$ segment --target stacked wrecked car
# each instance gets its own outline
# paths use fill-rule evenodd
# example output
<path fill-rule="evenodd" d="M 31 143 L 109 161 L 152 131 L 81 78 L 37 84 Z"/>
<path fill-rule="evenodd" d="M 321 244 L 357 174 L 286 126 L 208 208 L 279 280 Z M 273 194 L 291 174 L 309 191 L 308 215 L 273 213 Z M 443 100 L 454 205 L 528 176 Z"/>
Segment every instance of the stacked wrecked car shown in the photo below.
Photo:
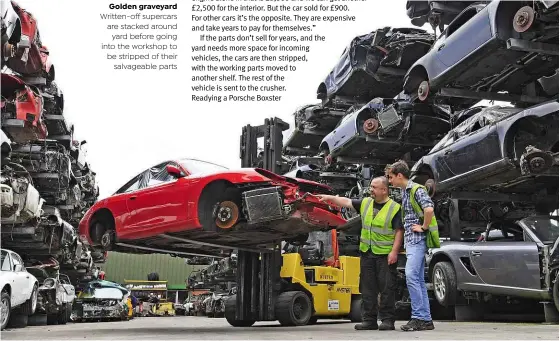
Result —
<path fill-rule="evenodd" d="M 295 109 L 293 130 L 283 145 L 283 155 L 296 165 L 287 175 L 297 178 L 312 179 L 333 186 L 332 178 L 322 175 L 338 167 L 356 178 L 348 188 L 340 187 L 340 194 L 353 198 L 369 196 L 367 182 L 374 176 L 384 175 L 386 166 L 398 160 L 407 162 L 412 172 L 411 180 L 425 186 L 434 202 L 440 237 L 454 242 L 433 254 L 428 260 L 427 274 L 436 289 L 436 301 L 444 307 L 469 307 L 455 311 L 459 320 L 474 316 L 470 302 L 487 303 L 496 297 L 523 298 L 558 303 L 557 229 L 558 189 L 558 32 L 558 1 L 408 1 L 405 10 L 415 27 L 431 26 L 432 29 L 384 27 L 353 38 L 336 63 L 317 88 L 317 102 Z M 501 246 L 493 243 L 508 243 L 519 264 L 515 268 L 521 277 L 530 273 L 519 269 L 531 268 L 532 281 L 507 281 L 507 290 L 496 281 L 489 286 L 485 268 Z M 546 242 L 530 233 L 528 226 L 537 226 L 541 229 L 556 230 Z M 359 227 L 341 233 L 346 245 L 359 242 Z M 497 226 L 516 226 L 520 232 L 513 234 Z M 400 189 L 391 189 L 391 196 L 399 202 Z M 539 224 L 526 224 L 528 217 L 539 217 Z M 484 238 L 500 230 L 500 238 Z M 350 220 L 356 213 L 349 212 L 344 216 Z"/>
<path fill-rule="evenodd" d="M 50 53 L 41 38 L 37 19 L 14 1 L 2 0 L 2 4 L 1 95 L 1 171 L 0 175 L 1 215 L 1 244 L 20 254 L 26 266 L 36 269 L 41 266 L 55 266 L 59 274 L 42 278 L 42 289 L 59 286 L 61 276 L 66 278 L 65 285 L 76 285 L 90 275 L 94 262 L 91 252 L 78 238 L 77 226 L 84 213 L 97 199 L 99 192 L 94 173 L 86 159 L 86 141 L 76 141 L 74 135 L 74 126 L 66 120 L 63 91 L 56 81 L 55 67 L 50 61 Z M 57 303 L 50 302 L 57 296 L 42 296 L 49 301 L 43 310 L 49 316 L 58 314 L 58 318 L 47 318 L 52 322 L 65 323 L 68 309 L 64 307 L 67 302 L 56 299 Z M 103 261 L 103 255 L 96 255 L 96 261 Z M 52 310 L 52 303 L 58 308 Z"/>

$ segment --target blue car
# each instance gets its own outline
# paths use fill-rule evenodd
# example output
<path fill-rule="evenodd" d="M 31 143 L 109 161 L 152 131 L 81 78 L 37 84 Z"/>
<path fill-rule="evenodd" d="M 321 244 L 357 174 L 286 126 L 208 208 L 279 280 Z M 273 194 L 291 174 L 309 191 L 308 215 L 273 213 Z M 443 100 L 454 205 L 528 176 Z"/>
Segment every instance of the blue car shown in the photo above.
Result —
<path fill-rule="evenodd" d="M 482 93 L 479 98 L 473 98 L 471 94 L 465 95 L 464 91 L 497 93 L 506 92 L 510 95 L 527 95 L 534 98 L 515 99 L 519 103 L 538 103 L 547 97 L 545 92 L 538 90 L 539 78 L 553 75 L 558 68 L 558 2 L 502 1 L 495 0 L 488 3 L 473 4 L 464 9 L 445 29 L 433 45 L 429 52 L 417 60 L 405 74 L 403 88 L 405 94 L 415 96 L 421 101 L 425 101 L 444 87 L 463 90 L 462 94 L 456 91 L 440 95 L 448 98 L 447 103 L 457 109 L 466 109 L 485 97 Z"/>

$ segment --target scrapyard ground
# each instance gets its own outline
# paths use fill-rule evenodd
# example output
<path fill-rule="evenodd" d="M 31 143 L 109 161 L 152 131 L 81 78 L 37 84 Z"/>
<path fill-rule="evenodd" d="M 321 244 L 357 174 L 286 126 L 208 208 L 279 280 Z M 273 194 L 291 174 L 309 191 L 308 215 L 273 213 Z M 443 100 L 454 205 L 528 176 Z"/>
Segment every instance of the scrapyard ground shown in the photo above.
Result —
<path fill-rule="evenodd" d="M 174 316 L 176 317 L 143 317 L 123 322 L 73 323 L 65 325 L 37 326 L 2 331 L 2 340 L 71 340 L 75 339 L 118 340 L 147 339 L 151 340 L 192 339 L 210 340 L 223 339 L 236 340 L 259 339 L 281 339 L 288 340 L 311 339 L 378 339 L 401 340 L 419 339 L 442 340 L 468 340 L 475 339 L 486 340 L 490 339 L 501 340 L 558 340 L 558 325 L 535 323 L 455 322 L 435 322 L 435 331 L 403 332 L 398 328 L 406 321 L 396 321 L 397 331 L 355 331 L 353 322 L 321 320 L 315 325 L 296 327 L 282 327 L 276 322 L 258 322 L 253 327 L 243 328 L 232 327 L 223 319 L 218 318 Z"/>

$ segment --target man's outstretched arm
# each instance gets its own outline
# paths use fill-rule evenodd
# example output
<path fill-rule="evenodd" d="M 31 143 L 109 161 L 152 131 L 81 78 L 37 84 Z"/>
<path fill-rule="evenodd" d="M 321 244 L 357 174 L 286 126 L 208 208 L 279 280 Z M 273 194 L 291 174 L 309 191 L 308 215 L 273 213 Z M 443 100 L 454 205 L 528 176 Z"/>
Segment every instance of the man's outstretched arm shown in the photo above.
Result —
<path fill-rule="evenodd" d="M 330 195 L 316 195 L 320 200 L 324 202 L 333 204 L 333 205 L 341 207 L 351 208 L 353 207 L 351 199 L 345 197 L 341 197 Z"/>

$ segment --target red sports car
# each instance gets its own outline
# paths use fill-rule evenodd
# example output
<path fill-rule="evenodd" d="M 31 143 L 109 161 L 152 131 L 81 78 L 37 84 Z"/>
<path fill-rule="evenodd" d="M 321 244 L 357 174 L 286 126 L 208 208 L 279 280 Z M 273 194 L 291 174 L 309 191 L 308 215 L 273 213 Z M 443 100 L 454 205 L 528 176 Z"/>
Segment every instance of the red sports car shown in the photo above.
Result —
<path fill-rule="evenodd" d="M 281 176 L 259 168 L 246 168 L 231 170 L 215 164 L 193 159 L 181 159 L 162 163 L 146 170 L 132 179 L 109 198 L 99 201 L 88 210 L 79 225 L 80 240 L 98 250 L 122 250 L 126 252 L 160 251 L 179 254 L 206 255 L 210 252 L 219 253 L 214 245 L 247 246 L 256 246 L 304 235 L 310 231 L 335 227 L 345 223 L 338 209 L 319 201 L 313 194 L 332 193 L 330 187 L 315 182 Z M 199 253 L 202 248 L 206 253 Z"/>
<path fill-rule="evenodd" d="M 14 75 L 2 73 L 1 78 L 2 89 L 1 90 L 1 106 L 2 128 L 13 141 L 17 143 L 24 143 L 35 140 L 41 139 L 45 139 L 47 135 L 47 129 L 42 117 L 44 105 L 43 98 L 39 92 L 35 87 L 27 85 L 22 79 Z"/>

